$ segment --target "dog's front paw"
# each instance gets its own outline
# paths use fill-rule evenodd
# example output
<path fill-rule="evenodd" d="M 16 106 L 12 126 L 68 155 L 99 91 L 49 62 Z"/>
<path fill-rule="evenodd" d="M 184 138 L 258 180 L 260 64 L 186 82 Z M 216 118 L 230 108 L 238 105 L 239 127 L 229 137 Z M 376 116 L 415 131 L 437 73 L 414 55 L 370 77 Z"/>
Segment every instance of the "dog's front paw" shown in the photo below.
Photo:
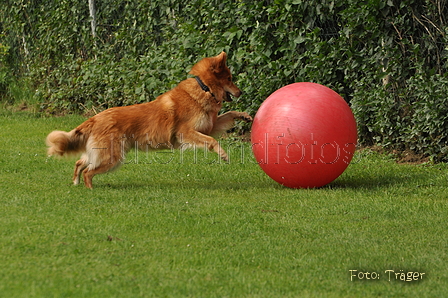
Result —
<path fill-rule="evenodd" d="M 239 117 L 240 119 L 245 121 L 248 122 L 252 122 L 253 120 L 253 118 L 248 114 L 244 112 L 242 112 Z"/>

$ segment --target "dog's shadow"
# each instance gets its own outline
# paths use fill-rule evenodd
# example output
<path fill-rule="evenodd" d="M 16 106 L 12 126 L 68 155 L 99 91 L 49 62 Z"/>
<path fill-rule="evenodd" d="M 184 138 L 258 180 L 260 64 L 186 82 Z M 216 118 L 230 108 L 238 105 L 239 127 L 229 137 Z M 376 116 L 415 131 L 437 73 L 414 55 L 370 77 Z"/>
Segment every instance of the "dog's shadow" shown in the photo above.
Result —
<path fill-rule="evenodd" d="M 410 187 L 414 186 L 417 187 L 416 181 L 426 181 L 424 184 L 429 184 L 425 179 L 426 177 L 423 173 L 407 172 L 398 172 L 396 173 L 384 173 L 376 175 L 358 176 L 346 177 L 342 177 L 325 186 L 321 187 L 324 189 L 343 189 L 366 190 L 375 190 L 384 189 L 392 187 L 397 187 L 405 185 Z"/>
<path fill-rule="evenodd" d="M 178 183 L 170 181 L 161 182 L 159 181 L 155 182 L 149 179 L 146 181 L 135 181 L 127 183 L 123 182 L 109 182 L 97 183 L 94 187 L 94 189 L 106 189 L 120 190 L 118 189 L 127 190 L 142 190 L 146 189 L 149 191 L 154 189 L 161 190 L 179 189 L 190 190 L 196 190 L 201 191 L 205 190 L 222 191 L 235 191 L 242 190 L 247 191 L 251 189 L 258 190 L 260 189 L 285 188 L 273 181 L 266 183 L 255 184 L 250 181 L 237 183 L 228 183 L 220 181 L 212 182 L 208 181 L 195 181 L 191 182 L 183 181 Z"/>
<path fill-rule="evenodd" d="M 269 190 L 292 190 L 290 188 L 280 185 L 266 175 L 265 179 L 254 178 L 253 180 L 235 181 L 213 181 L 206 179 L 202 180 L 184 181 L 163 180 L 158 179 L 157 181 L 153 180 L 149 177 L 142 180 L 104 182 L 96 184 L 96 188 L 105 188 L 117 190 L 135 190 L 154 189 L 167 190 L 171 189 L 204 190 L 236 191 L 241 190 L 247 191 L 251 189 L 258 190 L 262 189 Z M 377 175 L 343 176 L 328 184 L 315 189 L 327 190 L 336 189 L 350 189 L 362 191 L 370 191 L 405 185 L 412 187 L 413 183 L 417 187 L 416 181 L 425 181 L 424 173 L 419 172 L 403 171 L 396 173 L 384 173 Z M 299 191 L 302 189 L 295 189 L 294 190 Z"/>

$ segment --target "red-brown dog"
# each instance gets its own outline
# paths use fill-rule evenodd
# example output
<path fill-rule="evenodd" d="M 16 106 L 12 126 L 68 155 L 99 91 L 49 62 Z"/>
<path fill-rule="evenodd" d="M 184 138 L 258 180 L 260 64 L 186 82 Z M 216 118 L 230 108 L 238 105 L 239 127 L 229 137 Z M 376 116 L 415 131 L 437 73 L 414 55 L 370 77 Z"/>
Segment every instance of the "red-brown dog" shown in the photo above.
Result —
<path fill-rule="evenodd" d="M 223 101 L 231 100 L 230 95 L 238 97 L 242 94 L 232 81 L 232 76 L 229 69 L 226 65 L 227 54 L 223 52 L 216 57 L 204 58 L 195 65 L 190 72 L 196 78 L 189 78 L 181 82 L 173 89 L 161 95 L 151 102 L 129 106 L 111 108 L 100 113 L 89 119 L 70 132 L 54 131 L 47 135 L 48 155 L 61 155 L 83 153 L 80 159 L 76 162 L 73 179 L 75 185 L 79 184 L 81 171 L 87 188 L 92 188 L 92 179 L 94 175 L 110 171 L 120 166 L 124 154 L 134 147 L 142 150 L 166 148 L 184 148 L 194 146 L 215 151 L 223 160 L 227 161 L 228 157 L 226 153 L 212 136 L 216 136 L 233 127 L 235 118 L 247 121 L 252 121 L 252 117 L 244 112 L 231 111 L 218 116 Z"/>

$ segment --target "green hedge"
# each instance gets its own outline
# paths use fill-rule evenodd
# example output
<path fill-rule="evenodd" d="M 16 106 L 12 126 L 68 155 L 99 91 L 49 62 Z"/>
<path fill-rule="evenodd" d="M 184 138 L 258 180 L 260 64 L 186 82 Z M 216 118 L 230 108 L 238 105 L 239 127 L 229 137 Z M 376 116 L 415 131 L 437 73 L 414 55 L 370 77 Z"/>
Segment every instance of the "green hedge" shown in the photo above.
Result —
<path fill-rule="evenodd" d="M 358 123 L 360 143 L 364 145 L 376 144 L 393 149 L 408 149 L 430 156 L 437 161 L 447 161 L 448 128 L 447 111 L 448 78 L 446 72 L 448 26 L 446 24 L 447 7 L 444 0 L 343 0 L 339 1 L 271 0 L 259 1 L 237 0 L 210 0 L 96 1 L 97 17 L 97 38 L 92 37 L 88 1 L 68 1 L 6 0 L 6 5 L 0 9 L 0 92 L 7 95 L 9 75 L 31 82 L 43 109 L 50 112 L 63 110 L 78 111 L 89 109 L 101 110 L 108 107 L 149 101 L 172 87 L 187 76 L 189 67 L 202 57 L 214 55 L 225 49 L 229 55 L 229 63 L 244 94 L 237 102 L 226 105 L 225 109 L 245 110 L 253 115 L 266 97 L 281 86 L 300 81 L 310 81 L 326 85 L 341 94 L 351 105 Z"/>

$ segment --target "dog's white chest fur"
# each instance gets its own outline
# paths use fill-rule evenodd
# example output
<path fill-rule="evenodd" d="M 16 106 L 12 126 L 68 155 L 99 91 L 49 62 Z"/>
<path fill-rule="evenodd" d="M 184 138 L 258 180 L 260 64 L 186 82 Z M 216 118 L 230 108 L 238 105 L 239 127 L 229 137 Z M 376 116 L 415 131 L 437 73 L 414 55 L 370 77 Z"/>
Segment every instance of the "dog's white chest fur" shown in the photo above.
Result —
<path fill-rule="evenodd" d="M 211 115 L 210 115 L 205 114 L 198 118 L 198 119 L 195 124 L 195 130 L 208 135 L 213 128 L 213 119 Z"/>

